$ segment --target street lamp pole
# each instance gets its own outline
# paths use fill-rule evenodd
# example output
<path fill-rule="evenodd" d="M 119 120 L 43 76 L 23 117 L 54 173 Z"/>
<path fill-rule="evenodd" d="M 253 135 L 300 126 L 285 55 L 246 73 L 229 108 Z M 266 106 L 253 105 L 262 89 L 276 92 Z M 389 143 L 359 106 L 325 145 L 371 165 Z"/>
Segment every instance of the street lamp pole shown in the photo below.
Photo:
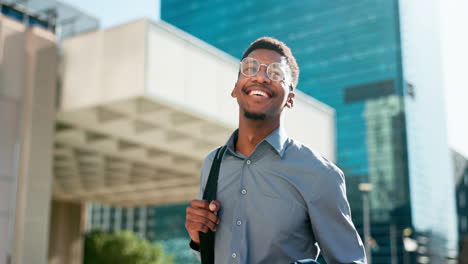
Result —
<path fill-rule="evenodd" d="M 390 226 L 390 242 L 391 260 L 391 264 L 397 264 L 397 249 L 396 240 L 397 234 L 396 227 L 394 223 L 393 222 Z"/>
<path fill-rule="evenodd" d="M 368 264 L 372 264 L 372 259 L 370 243 L 371 238 L 370 223 L 369 199 L 369 192 L 373 189 L 373 185 L 369 183 L 362 183 L 360 184 L 359 185 L 359 190 L 361 191 L 363 204 L 362 203 L 363 209 L 363 219 L 364 239 L 365 249 L 367 258 L 367 262 Z"/>

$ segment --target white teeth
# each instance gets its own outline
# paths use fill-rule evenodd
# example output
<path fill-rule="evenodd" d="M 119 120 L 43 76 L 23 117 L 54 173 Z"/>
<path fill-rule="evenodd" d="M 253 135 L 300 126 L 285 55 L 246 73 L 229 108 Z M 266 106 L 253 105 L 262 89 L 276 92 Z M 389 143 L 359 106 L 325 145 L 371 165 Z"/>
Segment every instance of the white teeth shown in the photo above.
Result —
<path fill-rule="evenodd" d="M 267 97 L 268 95 L 264 92 L 256 90 L 254 90 L 250 92 L 250 95 L 258 95 Z"/>

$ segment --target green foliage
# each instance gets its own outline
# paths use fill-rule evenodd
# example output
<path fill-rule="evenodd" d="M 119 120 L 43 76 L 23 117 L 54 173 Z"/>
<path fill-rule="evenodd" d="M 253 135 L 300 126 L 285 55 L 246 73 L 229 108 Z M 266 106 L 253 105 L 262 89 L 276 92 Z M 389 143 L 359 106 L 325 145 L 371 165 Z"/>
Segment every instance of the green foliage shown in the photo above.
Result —
<path fill-rule="evenodd" d="M 146 240 L 141 239 L 131 232 L 127 231 L 120 231 L 111 233 L 100 231 L 93 231 L 85 234 L 84 257 L 84 264 L 174 264 L 173 256 L 167 256 L 160 245 L 156 244 L 152 244 Z"/>

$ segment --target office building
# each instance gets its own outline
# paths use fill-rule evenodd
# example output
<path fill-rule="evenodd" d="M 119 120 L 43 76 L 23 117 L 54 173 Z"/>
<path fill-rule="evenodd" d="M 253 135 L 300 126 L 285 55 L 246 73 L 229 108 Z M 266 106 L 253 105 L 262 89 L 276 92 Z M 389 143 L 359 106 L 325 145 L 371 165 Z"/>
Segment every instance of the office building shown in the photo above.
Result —
<path fill-rule="evenodd" d="M 454 173 L 456 193 L 457 211 L 458 229 L 459 243 L 458 243 L 460 255 L 459 256 L 459 264 L 468 263 L 468 203 L 467 205 L 468 197 L 468 160 L 462 155 L 456 151 L 452 151 L 452 155 L 454 164 Z"/>

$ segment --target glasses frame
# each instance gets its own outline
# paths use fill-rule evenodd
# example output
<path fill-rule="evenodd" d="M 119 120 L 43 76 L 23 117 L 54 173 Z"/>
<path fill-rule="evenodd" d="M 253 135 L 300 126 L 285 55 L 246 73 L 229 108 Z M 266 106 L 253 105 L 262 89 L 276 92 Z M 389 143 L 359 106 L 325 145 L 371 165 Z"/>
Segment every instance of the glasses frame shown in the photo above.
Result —
<path fill-rule="evenodd" d="M 290 75 L 287 74 L 290 74 L 289 68 L 286 64 L 286 68 L 282 63 L 277 62 L 273 62 L 269 64 L 264 64 L 260 63 L 257 59 L 250 57 L 246 57 L 240 61 L 240 73 L 246 77 L 252 77 L 256 75 L 260 72 L 261 66 L 265 66 L 268 79 L 275 82 L 285 81 L 289 78 L 286 77 Z M 243 69 L 243 63 L 245 59 L 250 59 L 256 61 L 259 65 L 258 71 L 254 74 L 250 75 L 245 74 L 242 69 Z M 270 66 L 274 64 L 279 65 L 279 67 L 283 72 L 283 78 L 279 80 L 273 80 L 270 76 L 268 71 Z"/>

